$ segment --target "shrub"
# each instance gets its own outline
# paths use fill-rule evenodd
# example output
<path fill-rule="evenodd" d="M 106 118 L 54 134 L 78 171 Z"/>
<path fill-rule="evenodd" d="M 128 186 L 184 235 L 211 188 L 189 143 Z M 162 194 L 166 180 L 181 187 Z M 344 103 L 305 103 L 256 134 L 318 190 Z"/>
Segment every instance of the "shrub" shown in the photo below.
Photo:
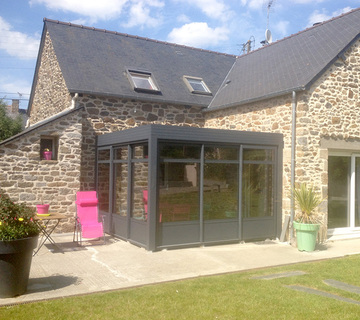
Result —
<path fill-rule="evenodd" d="M 5 193 L 0 190 L 0 241 L 7 241 L 21 239 L 38 235 L 39 233 L 39 229 L 33 219 L 35 215 L 35 209 L 28 206 L 24 203 L 19 204 L 12 201 Z"/>

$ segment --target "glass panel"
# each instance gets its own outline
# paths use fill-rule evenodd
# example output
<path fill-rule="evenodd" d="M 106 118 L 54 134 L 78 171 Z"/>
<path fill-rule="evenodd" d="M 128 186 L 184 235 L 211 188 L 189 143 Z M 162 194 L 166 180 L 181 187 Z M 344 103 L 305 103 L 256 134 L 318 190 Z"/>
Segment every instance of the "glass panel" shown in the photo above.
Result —
<path fill-rule="evenodd" d="M 114 159 L 117 160 L 126 160 L 128 157 L 128 148 L 126 147 L 120 147 L 122 148 L 118 148 L 114 149 Z"/>
<path fill-rule="evenodd" d="M 209 92 L 209 91 L 202 80 L 198 79 L 188 78 L 187 79 L 189 83 L 193 89 L 194 91 L 205 92 Z"/>
<path fill-rule="evenodd" d="M 99 209 L 104 211 L 109 212 L 109 195 L 110 169 L 110 165 L 106 163 L 100 163 L 98 166 L 98 182 L 97 189 L 99 201 Z"/>
<path fill-rule="evenodd" d="M 204 173 L 204 206 L 203 211 L 205 220 L 222 219 L 237 218 L 238 214 L 238 164 L 228 164 L 212 163 L 210 164 L 205 164 Z"/>
<path fill-rule="evenodd" d="M 160 157 L 162 158 L 175 159 L 200 159 L 201 151 L 201 146 L 187 145 L 165 144 L 160 144 Z"/>
<path fill-rule="evenodd" d="M 355 196 L 356 200 L 355 205 L 355 227 L 359 227 L 360 225 L 360 203 L 359 205 L 360 197 L 360 157 L 356 157 L 355 168 L 356 179 L 355 192 Z"/>
<path fill-rule="evenodd" d="M 149 74 L 131 73 L 130 73 L 136 88 L 146 89 L 151 90 L 158 90 L 158 88 L 156 87 Z"/>
<path fill-rule="evenodd" d="M 273 216 L 273 199 L 274 195 L 273 188 L 273 165 L 263 164 L 243 164 L 242 191 L 242 213 L 244 218 L 255 218 L 260 217 Z"/>
<path fill-rule="evenodd" d="M 114 199 L 115 203 L 114 208 L 114 213 L 119 215 L 122 216 L 126 216 L 127 214 L 127 197 L 128 175 L 128 167 L 127 163 L 119 163 L 114 165 L 115 170 L 115 187 L 114 185 L 115 190 L 115 194 Z"/>
<path fill-rule="evenodd" d="M 103 150 L 98 150 L 98 160 L 101 161 L 106 161 L 110 160 L 110 149 L 101 149 Z"/>
<path fill-rule="evenodd" d="M 238 160 L 239 149 L 238 148 L 230 147 L 205 147 L 205 160 Z"/>
<path fill-rule="evenodd" d="M 133 174 L 133 179 L 132 184 L 133 182 L 132 195 L 132 206 L 131 217 L 140 220 L 147 220 L 147 204 L 144 200 L 144 193 L 147 189 L 148 183 L 148 162 L 136 162 L 132 164 Z"/>
<path fill-rule="evenodd" d="M 246 161 L 273 161 L 274 159 L 274 149 L 244 149 L 243 152 L 243 160 Z"/>
<path fill-rule="evenodd" d="M 146 144 L 143 144 L 139 145 L 135 145 L 131 147 L 133 148 L 132 157 L 134 159 L 143 159 L 148 158 L 148 145 Z"/>
<path fill-rule="evenodd" d="M 159 199 L 159 222 L 192 221 L 199 219 L 199 181 L 200 167 L 198 163 L 160 163 L 160 176 L 159 180 L 160 184 Z"/>
<path fill-rule="evenodd" d="M 349 201 L 350 172 L 351 168 L 351 157 L 341 156 L 330 156 L 328 160 L 328 228 L 333 228 L 348 227 L 349 225 L 348 219 L 349 209 L 348 205 Z"/>

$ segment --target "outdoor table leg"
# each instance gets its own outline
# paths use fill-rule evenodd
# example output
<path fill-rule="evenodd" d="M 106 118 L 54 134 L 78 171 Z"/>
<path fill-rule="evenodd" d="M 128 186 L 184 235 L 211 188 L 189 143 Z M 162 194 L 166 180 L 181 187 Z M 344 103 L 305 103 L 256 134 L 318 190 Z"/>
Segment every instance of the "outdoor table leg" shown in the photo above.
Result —
<path fill-rule="evenodd" d="M 56 219 L 56 223 L 48 229 L 48 225 L 50 221 L 49 219 L 40 219 L 35 221 L 39 229 L 42 234 L 40 241 L 37 248 L 35 250 L 33 254 L 33 256 L 35 256 L 45 243 L 47 240 L 52 244 L 58 248 L 60 250 L 61 250 L 56 244 L 54 240 L 52 239 L 51 235 L 52 233 L 58 225 L 60 221 L 60 219 Z M 43 221 L 43 225 L 41 222 L 39 221 Z"/>

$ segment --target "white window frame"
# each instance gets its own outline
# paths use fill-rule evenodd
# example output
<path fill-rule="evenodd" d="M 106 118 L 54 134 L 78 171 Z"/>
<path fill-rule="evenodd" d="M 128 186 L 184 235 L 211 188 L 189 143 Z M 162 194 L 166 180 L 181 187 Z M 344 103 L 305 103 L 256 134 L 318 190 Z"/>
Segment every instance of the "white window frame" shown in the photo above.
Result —
<path fill-rule="evenodd" d="M 183 78 L 184 81 L 186 85 L 190 92 L 195 94 L 212 95 L 211 91 L 210 90 L 202 78 L 189 76 L 184 75 Z M 203 90 L 197 90 L 192 86 L 191 81 L 193 81 L 202 86 Z"/>
<path fill-rule="evenodd" d="M 328 231 L 328 235 L 333 236 L 340 235 L 355 231 L 360 233 L 360 227 L 355 227 L 355 219 L 356 211 L 355 213 L 356 197 L 355 191 L 356 185 L 356 158 L 360 158 L 360 153 L 357 151 L 341 151 L 329 150 L 329 156 L 345 156 L 351 158 L 350 167 L 351 172 L 350 175 L 350 186 L 348 202 L 349 209 L 348 212 L 348 216 L 349 226 L 340 228 L 330 229 Z"/>
<path fill-rule="evenodd" d="M 146 92 L 159 93 L 160 91 L 159 87 L 156 82 L 151 73 L 149 72 L 133 70 L 128 70 L 127 74 L 130 81 L 135 91 Z M 149 87 L 140 86 L 138 82 L 135 80 L 139 79 L 143 81 L 145 80 Z"/>

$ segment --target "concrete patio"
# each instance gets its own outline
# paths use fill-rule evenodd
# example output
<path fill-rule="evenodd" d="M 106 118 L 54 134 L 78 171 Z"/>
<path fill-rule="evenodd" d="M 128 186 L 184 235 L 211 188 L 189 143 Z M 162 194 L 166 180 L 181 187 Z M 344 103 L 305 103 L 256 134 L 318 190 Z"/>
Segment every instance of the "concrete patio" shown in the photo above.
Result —
<path fill-rule="evenodd" d="M 301 252 L 286 243 L 272 241 L 192 248 L 154 252 L 150 252 L 126 242 L 108 236 L 105 246 L 102 242 L 85 242 L 82 248 L 72 242 L 72 235 L 67 234 L 53 236 L 61 251 L 52 245 L 46 243 L 33 258 L 27 292 L 23 295 L 13 298 L 0 299 L 0 306 L 92 293 L 118 289 L 129 288 L 144 285 L 204 276 L 235 272 L 253 269 L 341 257 L 348 255 L 360 254 L 360 239 L 329 241 L 317 250 L 311 253 Z"/>

